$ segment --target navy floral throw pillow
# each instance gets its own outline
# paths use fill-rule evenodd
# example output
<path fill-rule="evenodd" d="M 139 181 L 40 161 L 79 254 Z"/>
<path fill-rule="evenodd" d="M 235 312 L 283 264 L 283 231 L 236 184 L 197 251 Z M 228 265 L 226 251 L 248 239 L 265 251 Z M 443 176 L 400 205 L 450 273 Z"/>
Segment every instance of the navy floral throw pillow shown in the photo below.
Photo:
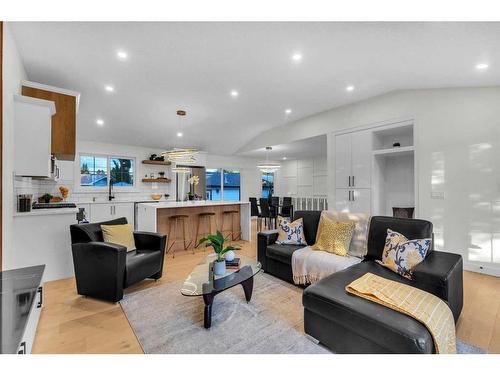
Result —
<path fill-rule="evenodd" d="M 279 216 L 278 219 L 278 238 L 276 242 L 278 244 L 287 244 L 302 245 L 306 245 L 306 243 L 303 231 L 303 222 L 302 218 L 296 220 L 292 222 Z"/>
<path fill-rule="evenodd" d="M 378 263 L 388 268 L 406 278 L 412 279 L 412 269 L 424 260 L 431 245 L 431 238 L 421 239 L 409 240 L 403 235 L 388 228 L 386 240 L 382 256 L 382 260 L 377 260 Z"/>

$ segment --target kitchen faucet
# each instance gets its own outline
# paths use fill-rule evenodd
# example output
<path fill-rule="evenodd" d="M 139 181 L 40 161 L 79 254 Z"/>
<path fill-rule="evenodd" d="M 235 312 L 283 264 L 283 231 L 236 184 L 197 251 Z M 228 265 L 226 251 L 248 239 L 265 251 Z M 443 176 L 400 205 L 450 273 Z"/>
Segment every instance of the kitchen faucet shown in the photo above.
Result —
<path fill-rule="evenodd" d="M 113 194 L 112 193 L 113 179 L 114 178 L 110 177 L 109 188 L 108 200 L 111 201 L 115 198 Z"/>

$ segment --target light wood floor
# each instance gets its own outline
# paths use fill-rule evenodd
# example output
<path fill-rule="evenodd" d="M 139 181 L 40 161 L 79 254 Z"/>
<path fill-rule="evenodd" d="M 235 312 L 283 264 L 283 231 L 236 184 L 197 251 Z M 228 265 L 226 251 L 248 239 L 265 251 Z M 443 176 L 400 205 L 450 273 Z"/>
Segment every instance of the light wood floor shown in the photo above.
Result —
<path fill-rule="evenodd" d="M 45 283 L 45 303 L 41 316 L 33 349 L 33 353 L 143 353 L 140 346 L 119 304 L 109 303 L 77 296 L 74 278 Z M 457 328 L 457 337 L 464 341 L 485 349 L 490 353 L 500 353 L 500 278 L 469 272 L 464 272 L 464 307 Z M 170 255 L 166 258 L 163 276 L 161 280 L 157 282 L 146 280 L 127 290 L 129 292 L 185 278 L 196 264 L 208 254 L 199 248 L 194 255 L 190 252 L 179 251 L 174 259 Z M 242 246 L 241 255 L 256 257 L 256 233 L 254 224 L 253 242 L 239 242 Z"/>

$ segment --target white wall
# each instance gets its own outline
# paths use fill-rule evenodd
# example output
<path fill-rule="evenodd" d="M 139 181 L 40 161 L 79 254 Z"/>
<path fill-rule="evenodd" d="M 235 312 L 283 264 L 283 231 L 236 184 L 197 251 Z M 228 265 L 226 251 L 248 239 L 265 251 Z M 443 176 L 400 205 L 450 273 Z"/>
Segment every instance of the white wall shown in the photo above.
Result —
<path fill-rule="evenodd" d="M 326 156 L 310 159 L 289 160 L 281 163 L 281 169 L 277 174 L 275 185 L 275 195 L 280 196 L 303 197 L 326 197 L 328 193 L 327 184 L 327 161 Z"/>
<path fill-rule="evenodd" d="M 8 24 L 4 22 L 3 27 L 3 130 L 3 168 L 2 187 L 3 193 L 2 204 L 3 224 L 2 222 L 3 240 L 3 264 L 8 264 L 9 260 L 9 249 L 12 249 L 13 217 L 14 204 L 13 203 L 13 181 L 14 155 L 12 146 L 13 142 L 14 116 L 13 110 L 14 106 L 13 100 L 15 94 L 19 94 L 21 90 L 21 80 L 27 79 L 26 73 L 15 44 Z"/>
<path fill-rule="evenodd" d="M 83 154 L 100 154 L 136 158 L 136 186 L 132 188 L 124 188 L 114 187 L 114 194 L 117 199 L 150 199 L 150 195 L 154 193 L 165 194 L 170 194 L 170 199 L 175 199 L 175 177 L 169 166 L 157 166 L 142 164 L 141 161 L 148 158 L 153 153 L 159 154 L 162 150 L 126 145 L 79 141 L 77 145 L 77 153 L 76 162 L 58 162 L 62 169 L 61 178 L 58 182 L 51 181 L 35 180 L 28 178 L 16 178 L 13 196 L 20 194 L 32 194 L 37 197 L 47 193 L 54 195 L 59 195 L 59 186 L 64 185 L 70 188 L 69 200 L 77 202 L 91 201 L 94 197 L 98 200 L 106 200 L 108 195 L 107 189 L 93 190 L 84 190 L 78 187 L 79 172 L 78 155 Z M 247 201 L 249 196 L 260 196 L 260 173 L 256 166 L 259 160 L 250 158 L 213 155 L 200 153 L 195 164 L 205 166 L 209 168 L 222 168 L 239 170 L 241 175 L 241 199 Z M 153 183 L 145 183 L 140 180 L 151 173 L 156 174 L 160 171 L 165 171 L 167 177 L 173 181 L 169 184 Z"/>
<path fill-rule="evenodd" d="M 415 143 L 417 150 L 419 217 L 433 221 L 437 247 L 462 254 L 469 268 L 480 271 L 481 264 L 486 272 L 499 273 L 500 266 L 500 87 L 468 88 L 398 91 L 327 111 L 287 125 L 288 132 L 284 133 L 278 129 L 271 129 L 250 142 L 242 151 L 259 148 L 265 145 L 286 143 L 317 135 L 328 134 L 328 170 L 333 171 L 333 132 L 340 130 L 405 119 L 415 119 Z M 334 174 L 329 172 L 328 181 L 329 201 L 334 197 Z M 431 192 L 444 192 L 444 199 L 431 199 Z"/>

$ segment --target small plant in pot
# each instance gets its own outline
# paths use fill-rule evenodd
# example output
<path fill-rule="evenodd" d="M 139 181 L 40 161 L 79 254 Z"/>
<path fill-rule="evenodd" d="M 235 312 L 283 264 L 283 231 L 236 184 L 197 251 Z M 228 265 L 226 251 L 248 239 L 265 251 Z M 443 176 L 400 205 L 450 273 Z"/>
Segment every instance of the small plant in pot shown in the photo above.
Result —
<path fill-rule="evenodd" d="M 44 203 L 50 203 L 50 200 L 54 197 L 51 194 L 47 193 L 43 195 L 39 198 L 39 200 Z"/>
<path fill-rule="evenodd" d="M 224 275 L 226 270 L 225 261 L 225 254 L 231 251 L 238 250 L 241 248 L 238 246 L 228 246 L 224 247 L 224 238 L 221 232 L 217 231 L 216 235 L 208 235 L 207 237 L 200 239 L 199 244 L 200 245 L 205 243 L 213 248 L 216 255 L 216 259 L 213 264 L 214 274 L 218 276 Z"/>

